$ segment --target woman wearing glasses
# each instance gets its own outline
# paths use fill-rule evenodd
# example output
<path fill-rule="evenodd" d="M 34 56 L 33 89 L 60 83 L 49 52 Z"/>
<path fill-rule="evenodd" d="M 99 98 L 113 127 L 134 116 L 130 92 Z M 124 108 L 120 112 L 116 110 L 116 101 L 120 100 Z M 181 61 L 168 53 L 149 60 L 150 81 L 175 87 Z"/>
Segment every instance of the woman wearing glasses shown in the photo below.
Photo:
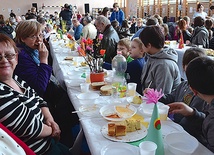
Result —
<path fill-rule="evenodd" d="M 70 154 L 69 149 L 61 144 L 54 141 L 60 138 L 60 131 L 59 127 L 55 121 L 50 113 L 46 102 L 40 97 L 36 94 L 35 90 L 28 86 L 26 82 L 21 80 L 18 76 L 13 74 L 18 60 L 18 50 L 15 44 L 12 39 L 3 34 L 0 34 L 0 85 L 1 89 L 0 94 L 0 122 L 5 126 L 23 141 L 37 154 L 44 154 L 48 155 L 61 154 L 68 155 Z"/>
<path fill-rule="evenodd" d="M 52 75 L 52 67 L 48 63 L 48 51 L 43 41 L 42 28 L 39 22 L 35 21 L 21 21 L 17 26 L 16 31 L 16 35 L 15 40 L 20 50 L 18 58 L 18 63 L 15 70 L 15 74 L 19 76 L 19 77 L 27 82 L 38 94 L 41 97 L 47 102 L 51 113 L 53 115 L 54 119 L 59 125 L 60 129 L 61 129 L 60 142 L 70 147 L 72 146 L 73 142 L 71 128 L 78 123 L 79 120 L 77 115 L 70 112 L 75 110 L 74 109 L 66 91 L 56 83 L 55 84 L 56 79 Z"/>

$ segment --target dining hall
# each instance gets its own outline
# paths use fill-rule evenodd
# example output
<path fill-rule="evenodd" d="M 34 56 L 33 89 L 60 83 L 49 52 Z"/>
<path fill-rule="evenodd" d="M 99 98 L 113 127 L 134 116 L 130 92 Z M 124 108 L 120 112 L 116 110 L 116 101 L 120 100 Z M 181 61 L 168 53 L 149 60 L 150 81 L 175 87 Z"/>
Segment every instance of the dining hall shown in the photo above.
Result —
<path fill-rule="evenodd" d="M 214 68 L 214 2 L 210 0 L 112 0 L 106 1 L 102 0 L 46 1 L 38 0 L 34 1 L 14 0 L 8 0 L 1 4 L 0 11 L 0 153 L 4 154 L 31 155 L 112 155 L 120 153 L 124 155 L 210 155 L 214 154 Z"/>

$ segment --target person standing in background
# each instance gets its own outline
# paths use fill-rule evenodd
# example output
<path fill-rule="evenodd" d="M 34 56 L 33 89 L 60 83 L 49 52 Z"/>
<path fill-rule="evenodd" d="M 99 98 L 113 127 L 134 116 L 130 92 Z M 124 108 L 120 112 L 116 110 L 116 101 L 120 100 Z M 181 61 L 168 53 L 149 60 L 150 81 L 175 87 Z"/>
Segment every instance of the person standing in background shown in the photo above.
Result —
<path fill-rule="evenodd" d="M 60 12 L 59 16 L 62 20 L 66 21 L 66 30 L 69 31 L 72 25 L 71 19 L 73 14 L 72 15 L 72 10 L 71 9 L 69 4 L 68 6 L 67 2 L 64 6 L 64 9 Z"/>
<path fill-rule="evenodd" d="M 101 13 L 101 15 L 103 15 L 108 18 L 109 18 L 109 11 L 110 11 L 108 7 L 104 7 Z"/>
<path fill-rule="evenodd" d="M 214 6 L 213 4 L 210 8 L 211 12 L 211 15 L 210 15 L 213 19 L 214 21 Z"/>
<path fill-rule="evenodd" d="M 110 17 L 110 21 L 117 20 L 118 21 L 120 26 L 122 25 L 122 22 L 125 18 L 124 13 L 119 7 L 118 3 L 114 3 L 113 6 L 113 11 Z"/>
<path fill-rule="evenodd" d="M 199 16 L 203 18 L 205 20 L 207 16 L 207 14 L 208 13 L 204 12 L 204 6 L 200 3 L 198 3 L 197 6 L 197 10 L 193 15 L 193 19 L 195 19 L 195 17 Z"/>

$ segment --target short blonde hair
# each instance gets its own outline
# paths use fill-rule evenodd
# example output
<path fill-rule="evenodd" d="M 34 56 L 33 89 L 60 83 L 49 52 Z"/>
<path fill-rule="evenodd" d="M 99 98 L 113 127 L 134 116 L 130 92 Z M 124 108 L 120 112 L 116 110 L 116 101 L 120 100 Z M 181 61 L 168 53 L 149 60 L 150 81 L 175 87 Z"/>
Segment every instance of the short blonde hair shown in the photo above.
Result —
<path fill-rule="evenodd" d="M 142 49 L 143 44 L 141 40 L 137 37 L 132 40 L 132 41 L 137 43 L 138 44 L 140 49 Z"/>
<path fill-rule="evenodd" d="M 20 44 L 24 43 L 22 41 L 22 39 L 26 39 L 26 38 L 35 34 L 37 34 L 41 32 L 42 31 L 42 27 L 40 23 L 36 21 L 25 20 L 25 21 L 18 22 L 20 23 L 17 26 L 15 30 L 16 32 L 15 42 L 19 44 Z"/>
<path fill-rule="evenodd" d="M 120 40 L 119 41 L 117 44 L 118 45 L 124 46 L 129 50 L 130 50 L 131 44 L 131 40 L 127 38 L 124 38 Z"/>

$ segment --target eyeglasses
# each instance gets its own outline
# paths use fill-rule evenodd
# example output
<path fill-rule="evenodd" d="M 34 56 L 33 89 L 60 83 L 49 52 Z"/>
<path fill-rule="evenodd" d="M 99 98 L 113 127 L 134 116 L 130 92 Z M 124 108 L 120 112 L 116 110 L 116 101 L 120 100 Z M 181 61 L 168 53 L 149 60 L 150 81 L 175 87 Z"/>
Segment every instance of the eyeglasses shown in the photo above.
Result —
<path fill-rule="evenodd" d="M 42 39 L 43 38 L 43 34 L 42 33 L 38 35 L 39 36 L 35 35 L 27 37 L 30 38 L 32 40 L 36 40 L 37 38 L 41 39 L 40 38 Z"/>
<path fill-rule="evenodd" d="M 3 57 L 8 60 L 11 60 L 15 58 L 16 54 L 17 53 L 13 54 L 6 54 L 2 56 L 1 54 L 0 57 L 0 62 L 3 58 Z"/>

